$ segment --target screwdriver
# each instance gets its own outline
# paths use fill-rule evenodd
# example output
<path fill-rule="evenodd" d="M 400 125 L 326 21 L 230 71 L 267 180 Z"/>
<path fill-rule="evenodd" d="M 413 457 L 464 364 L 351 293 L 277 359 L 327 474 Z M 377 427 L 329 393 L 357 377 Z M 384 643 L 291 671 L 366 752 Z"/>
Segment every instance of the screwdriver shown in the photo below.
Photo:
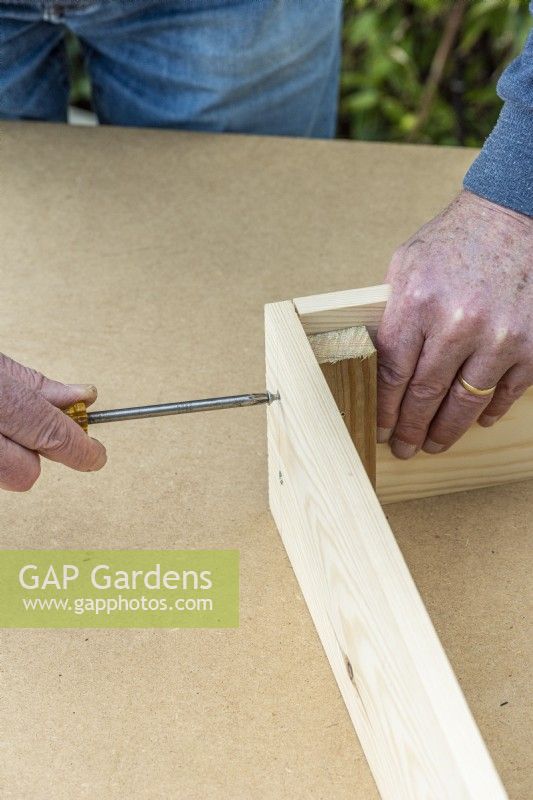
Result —
<path fill-rule="evenodd" d="M 213 410 L 269 404 L 279 399 L 279 395 L 268 391 L 261 393 L 252 393 L 171 403 L 141 406 L 88 412 L 86 405 L 82 400 L 66 408 L 64 412 L 87 432 L 89 424 L 95 424 L 136 419 L 140 419 Z"/>

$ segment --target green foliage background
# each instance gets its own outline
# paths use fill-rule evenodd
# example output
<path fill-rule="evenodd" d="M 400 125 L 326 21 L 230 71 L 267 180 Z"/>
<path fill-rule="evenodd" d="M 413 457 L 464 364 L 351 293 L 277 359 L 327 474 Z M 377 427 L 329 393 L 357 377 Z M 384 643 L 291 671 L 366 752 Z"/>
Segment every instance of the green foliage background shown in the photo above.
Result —
<path fill-rule="evenodd" d="M 496 83 L 505 66 L 521 50 L 531 25 L 527 0 L 362 0 L 345 0 L 339 136 L 371 140 L 414 141 L 479 146 L 495 124 L 501 104 L 495 92 Z M 72 72 L 72 103 L 86 108 L 90 106 L 90 88 L 79 47 L 72 37 L 68 43 Z M 436 84 L 432 76 L 432 63 L 454 14 L 460 21 L 438 73 Z M 421 106 L 426 108 L 423 119 L 419 119 Z M 428 84 L 433 86 L 428 99 Z"/>
<path fill-rule="evenodd" d="M 345 14 L 342 82 L 339 130 L 341 136 L 362 139 L 403 141 L 407 139 L 442 144 L 480 145 L 493 127 L 501 106 L 495 90 L 497 81 L 506 64 L 521 50 L 531 24 L 528 3 L 520 0 L 472 0 L 463 4 L 446 0 L 345 0 Z M 442 40 L 446 24 L 454 8 L 460 15 L 460 23 L 447 57 L 425 122 L 417 131 L 416 122 L 433 58 Z"/>

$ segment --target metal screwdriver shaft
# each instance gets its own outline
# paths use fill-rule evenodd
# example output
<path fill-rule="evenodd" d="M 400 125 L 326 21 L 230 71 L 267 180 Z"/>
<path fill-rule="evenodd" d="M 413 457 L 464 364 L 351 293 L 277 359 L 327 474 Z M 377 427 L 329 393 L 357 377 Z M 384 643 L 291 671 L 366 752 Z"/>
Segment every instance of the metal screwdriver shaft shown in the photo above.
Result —
<path fill-rule="evenodd" d="M 253 393 L 223 397 L 211 398 L 153 405 L 87 412 L 87 424 L 94 424 L 135 419 L 140 419 L 205 411 L 257 405 L 262 404 L 269 404 L 279 397 L 269 392 Z"/>
<path fill-rule="evenodd" d="M 119 421 L 157 417 L 231 408 L 269 404 L 279 399 L 279 395 L 268 391 L 261 393 L 251 393 L 222 397 L 193 400 L 162 404 L 140 406 L 88 412 L 84 401 L 79 401 L 63 411 L 86 432 L 89 424 L 95 424 Z"/>

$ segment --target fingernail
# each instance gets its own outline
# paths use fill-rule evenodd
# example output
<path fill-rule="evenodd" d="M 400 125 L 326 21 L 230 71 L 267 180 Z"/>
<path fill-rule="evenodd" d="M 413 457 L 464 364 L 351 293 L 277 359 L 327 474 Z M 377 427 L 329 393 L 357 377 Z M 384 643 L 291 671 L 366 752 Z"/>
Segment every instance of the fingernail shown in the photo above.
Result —
<path fill-rule="evenodd" d="M 392 428 L 387 428 L 377 427 L 377 443 L 384 443 L 388 441 L 392 432 Z"/>
<path fill-rule="evenodd" d="M 501 417 L 497 415 L 483 415 L 479 418 L 478 423 L 483 427 L 490 427 L 496 423 Z"/>
<path fill-rule="evenodd" d="M 424 452 L 431 454 L 435 454 L 443 451 L 445 447 L 445 444 L 438 443 L 427 438 L 422 448 Z"/>
<path fill-rule="evenodd" d="M 417 451 L 416 445 L 407 443 L 397 439 L 393 439 L 391 446 L 391 449 L 394 455 L 399 458 L 404 459 L 408 459 L 415 455 Z"/>
<path fill-rule="evenodd" d="M 97 396 L 97 390 L 95 386 L 91 384 L 69 384 L 69 387 L 76 392 L 80 396 L 80 400 L 94 401 Z"/>

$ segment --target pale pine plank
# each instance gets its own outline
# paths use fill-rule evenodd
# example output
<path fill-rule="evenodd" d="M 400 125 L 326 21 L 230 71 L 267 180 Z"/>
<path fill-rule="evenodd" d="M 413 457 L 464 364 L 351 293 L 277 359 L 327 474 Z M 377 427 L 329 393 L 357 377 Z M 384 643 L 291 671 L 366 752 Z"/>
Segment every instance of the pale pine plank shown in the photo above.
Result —
<path fill-rule="evenodd" d="M 408 461 L 401 461 L 393 457 L 387 445 L 377 445 L 377 492 L 382 504 L 398 501 L 443 494 L 519 481 L 533 477 L 533 389 L 529 389 L 501 420 L 490 429 L 486 429 L 476 424 L 447 452 L 435 455 L 420 453 Z"/>
<path fill-rule="evenodd" d="M 364 325 L 373 338 L 381 320 L 390 292 L 390 287 L 387 283 L 371 287 L 367 287 L 298 298 L 293 300 L 296 309 L 300 317 L 304 329 L 307 334 L 311 334 L 330 331 L 348 327 Z"/>
<path fill-rule="evenodd" d="M 280 392 L 280 399 L 267 409 L 270 507 L 317 630 L 382 797 L 388 800 L 496 800 L 507 797 L 398 547 L 291 302 L 268 305 L 265 310 L 266 374 L 268 389 Z"/>

